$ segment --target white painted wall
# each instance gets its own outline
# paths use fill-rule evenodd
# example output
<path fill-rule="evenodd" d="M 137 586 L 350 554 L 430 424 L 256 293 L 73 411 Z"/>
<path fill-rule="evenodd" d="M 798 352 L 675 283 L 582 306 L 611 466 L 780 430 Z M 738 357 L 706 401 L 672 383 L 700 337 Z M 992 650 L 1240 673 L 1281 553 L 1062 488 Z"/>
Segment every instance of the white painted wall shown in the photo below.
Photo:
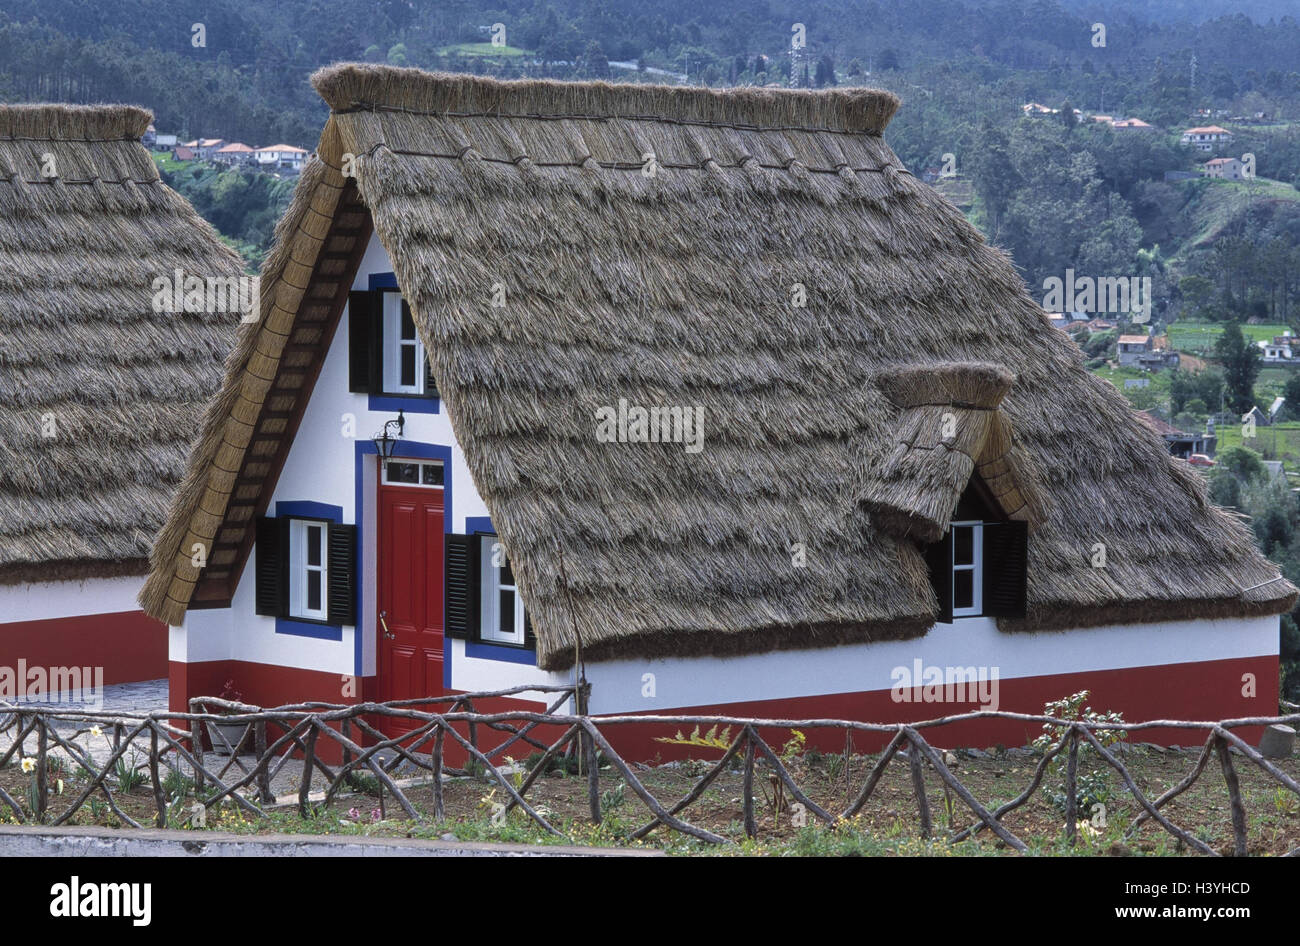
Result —
<path fill-rule="evenodd" d="M 936 624 L 922 639 L 887 641 L 802 651 L 785 651 L 736 657 L 614 661 L 587 665 L 587 677 L 592 686 L 591 712 L 602 714 L 647 711 L 730 702 L 888 690 L 894 685 L 893 668 L 911 667 L 918 658 L 927 666 L 998 667 L 998 680 L 1060 674 L 1275 655 L 1279 647 L 1279 618 L 1271 617 L 1184 621 L 1093 628 L 1033 634 L 1000 632 L 993 618 L 960 618 L 950 625 Z M 655 697 L 643 697 L 644 674 L 654 674 Z"/>
<path fill-rule="evenodd" d="M 375 540 L 377 463 L 371 458 L 364 465 L 362 544 L 358 551 L 363 583 L 363 605 L 359 628 L 344 627 L 341 642 L 275 633 L 275 619 L 254 614 L 256 547 L 245 567 L 229 609 L 189 611 L 184 626 L 171 632 L 171 659 L 188 662 L 233 659 L 342 674 L 356 673 L 356 633 L 362 633 L 362 676 L 376 673 L 375 580 L 377 549 Z M 280 501 L 308 501 L 340 506 L 344 523 L 356 523 L 355 441 L 368 441 L 397 411 L 369 411 L 367 395 L 348 391 L 349 317 L 345 310 L 271 499 L 270 512 Z M 476 490 L 444 409 L 438 414 L 406 413 L 404 440 L 452 447 L 452 508 L 446 511 L 453 531 L 464 533 L 466 517 L 489 515 Z M 367 290 L 371 273 L 391 273 L 391 262 L 377 238 L 372 237 L 353 285 L 354 290 Z M 343 432 L 350 415 L 352 435 Z"/>
<path fill-rule="evenodd" d="M 0 624 L 99 614 L 109 614 L 141 610 L 136 597 L 144 581 L 144 575 L 108 578 L 95 578 L 77 581 L 43 582 L 8 585 L 0 585 Z"/>

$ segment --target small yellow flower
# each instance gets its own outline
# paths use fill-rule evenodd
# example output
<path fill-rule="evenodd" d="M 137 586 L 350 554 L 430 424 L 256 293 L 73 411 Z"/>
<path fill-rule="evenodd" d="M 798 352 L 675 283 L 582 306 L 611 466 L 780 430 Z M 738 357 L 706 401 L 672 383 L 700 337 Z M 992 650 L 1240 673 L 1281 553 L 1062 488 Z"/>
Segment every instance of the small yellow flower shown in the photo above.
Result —
<path fill-rule="evenodd" d="M 99 725 L 93 725 L 90 730 L 90 734 L 97 737 L 102 735 L 102 731 Z"/>
<path fill-rule="evenodd" d="M 21 761 L 21 769 L 23 773 L 31 773 L 36 768 L 36 762 L 35 758 L 25 757 Z"/>

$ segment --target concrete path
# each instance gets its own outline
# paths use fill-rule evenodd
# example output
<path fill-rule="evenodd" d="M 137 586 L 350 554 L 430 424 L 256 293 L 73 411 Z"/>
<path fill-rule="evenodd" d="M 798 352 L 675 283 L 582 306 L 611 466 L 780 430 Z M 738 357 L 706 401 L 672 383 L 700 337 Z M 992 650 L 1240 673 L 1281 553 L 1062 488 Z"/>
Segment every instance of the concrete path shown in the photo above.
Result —
<path fill-rule="evenodd" d="M 148 829 L 68 828 L 30 827 L 0 825 L 0 857 L 65 857 L 94 856 L 171 857 L 182 856 L 225 857 L 565 857 L 585 856 L 646 857 L 666 856 L 657 850 L 532 845 L 477 842 L 343 836 L 314 836 L 275 834 L 248 836 L 215 832 Z"/>

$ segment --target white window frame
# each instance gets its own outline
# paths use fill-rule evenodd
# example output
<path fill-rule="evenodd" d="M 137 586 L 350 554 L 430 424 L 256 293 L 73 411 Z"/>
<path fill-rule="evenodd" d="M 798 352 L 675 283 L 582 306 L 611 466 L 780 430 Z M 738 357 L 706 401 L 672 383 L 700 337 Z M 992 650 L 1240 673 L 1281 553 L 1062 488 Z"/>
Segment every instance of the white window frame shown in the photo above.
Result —
<path fill-rule="evenodd" d="M 950 563 L 951 571 L 950 579 L 953 608 L 952 613 L 954 617 L 968 617 L 982 615 L 983 555 L 983 545 L 982 536 L 984 523 L 980 521 L 951 522 L 950 528 L 955 531 L 952 538 Z M 956 541 L 955 532 L 958 528 L 972 528 L 972 560 L 970 564 L 957 565 L 955 561 Z M 956 604 L 955 576 L 957 571 L 968 571 L 972 573 L 972 603 L 970 607 L 959 608 Z"/>
<path fill-rule="evenodd" d="M 329 522 L 325 520 L 293 518 L 290 523 L 289 536 L 290 550 L 289 601 L 289 614 L 291 618 L 325 621 L 328 615 L 328 538 Z M 320 609 L 312 609 L 307 606 L 307 577 L 310 572 L 320 572 Z M 308 530 L 312 527 L 320 527 L 320 566 L 308 565 L 307 547 L 309 543 Z"/>
<path fill-rule="evenodd" d="M 403 296 L 398 292 L 382 292 L 382 313 L 383 321 L 381 370 L 383 394 L 424 395 L 427 370 L 424 347 L 417 328 L 414 340 L 401 339 Z M 415 383 L 411 385 L 401 385 L 401 354 L 404 347 L 413 347 L 415 352 Z"/>
<path fill-rule="evenodd" d="M 442 490 L 445 486 L 445 469 L 444 471 L 444 484 L 427 484 L 423 482 L 424 477 L 423 472 L 424 467 L 444 467 L 444 462 L 398 457 L 393 457 L 381 463 L 381 484 L 407 488 L 416 488 Z M 420 467 L 419 482 L 411 483 L 390 480 L 388 470 L 389 463 L 397 463 L 415 465 Z"/>
<path fill-rule="evenodd" d="M 496 535 L 484 535 L 480 544 L 480 639 L 486 643 L 506 644 L 523 647 L 526 641 L 524 604 L 516 586 L 501 585 L 501 571 L 497 563 L 505 559 L 505 553 Z M 506 590 L 514 591 L 514 628 L 505 630 L 500 629 L 500 593 Z"/>

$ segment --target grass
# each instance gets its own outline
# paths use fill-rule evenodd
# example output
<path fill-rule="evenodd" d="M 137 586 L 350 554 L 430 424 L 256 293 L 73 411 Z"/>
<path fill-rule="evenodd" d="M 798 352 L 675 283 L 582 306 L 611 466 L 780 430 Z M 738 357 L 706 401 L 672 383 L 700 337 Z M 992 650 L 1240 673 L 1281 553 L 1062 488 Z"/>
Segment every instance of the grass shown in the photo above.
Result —
<path fill-rule="evenodd" d="M 153 159 L 160 170 L 170 173 L 174 173 L 186 167 L 190 162 L 180 162 L 175 160 L 169 150 L 162 152 L 151 152 Z"/>
<path fill-rule="evenodd" d="M 1300 422 L 1291 421 L 1277 424 L 1270 427 L 1259 426 L 1253 439 L 1243 437 L 1241 424 L 1222 425 L 1216 426 L 1217 442 L 1217 451 L 1221 452 L 1229 447 L 1245 446 L 1260 454 L 1265 459 L 1279 459 L 1287 462 L 1288 467 L 1300 466 Z"/>
<path fill-rule="evenodd" d="M 1224 330 L 1224 323 L 1205 323 L 1178 321 L 1168 326 L 1168 336 L 1172 347 L 1176 350 L 1212 354 L 1215 343 Z M 1268 340 L 1289 330 L 1291 326 L 1280 323 L 1267 323 L 1255 325 L 1241 325 L 1243 334 L 1253 342 Z"/>
<path fill-rule="evenodd" d="M 531 54 L 526 50 L 508 45 L 502 46 L 496 46 L 487 41 L 483 43 L 459 43 L 440 48 L 437 52 L 442 55 L 453 57 L 484 58 L 514 58 L 521 57 Z"/>
<path fill-rule="evenodd" d="M 1197 227 L 1170 262 L 1179 261 L 1194 250 L 1207 246 L 1213 242 L 1256 203 L 1273 201 L 1300 202 L 1300 191 L 1284 182 L 1259 177 L 1252 181 L 1233 181 L 1209 178 L 1198 178 L 1183 184 L 1196 187 L 1200 190 L 1190 207 Z"/>

